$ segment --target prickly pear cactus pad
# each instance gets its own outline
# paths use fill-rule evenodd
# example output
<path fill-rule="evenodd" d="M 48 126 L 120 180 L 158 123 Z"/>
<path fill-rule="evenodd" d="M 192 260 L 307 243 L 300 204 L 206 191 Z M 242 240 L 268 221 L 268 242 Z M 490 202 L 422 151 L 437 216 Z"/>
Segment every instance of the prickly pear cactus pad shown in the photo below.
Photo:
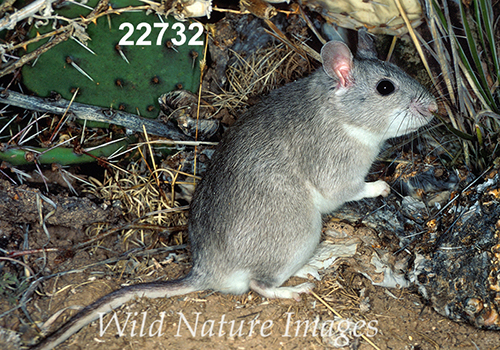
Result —
<path fill-rule="evenodd" d="M 144 10 L 100 17 L 93 23 L 89 23 L 85 32 L 90 38 L 87 43 L 88 50 L 72 38 L 52 48 L 24 67 L 22 72 L 25 85 L 34 92 L 43 97 L 49 96 L 52 90 L 70 100 L 78 87 L 79 91 L 75 101 L 108 108 L 118 109 L 152 118 L 157 116 L 159 111 L 158 98 L 163 93 L 181 88 L 195 92 L 198 88 L 200 76 L 199 60 L 203 57 L 204 39 L 202 24 L 192 22 L 179 22 L 172 18 L 164 18 L 152 13 L 147 15 Z M 57 15 L 70 19 L 88 15 L 92 10 L 68 2 L 68 5 L 56 10 Z M 142 6 L 142 2 L 127 0 L 113 0 L 108 4 L 115 9 L 131 6 Z M 50 19 L 47 25 L 37 28 L 34 25 L 29 34 L 31 37 L 51 31 L 54 20 Z M 28 53 L 35 50 L 47 41 L 47 39 L 27 46 Z M 98 0 L 89 0 L 85 6 L 95 7 Z M 59 22 L 67 25 L 67 20 Z"/>

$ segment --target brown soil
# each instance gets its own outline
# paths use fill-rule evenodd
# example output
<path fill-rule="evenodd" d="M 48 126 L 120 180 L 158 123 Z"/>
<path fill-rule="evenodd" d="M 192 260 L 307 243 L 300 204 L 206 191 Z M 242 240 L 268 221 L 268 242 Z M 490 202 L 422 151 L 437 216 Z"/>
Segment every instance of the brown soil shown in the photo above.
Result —
<path fill-rule="evenodd" d="M 128 304 L 104 318 L 104 325 L 111 324 L 101 336 L 99 320 L 86 327 L 63 344 L 60 349 L 229 349 L 327 349 L 346 342 L 349 349 L 448 349 L 500 349 L 500 335 L 496 332 L 483 331 L 464 324 L 457 324 L 439 315 L 426 305 L 418 295 L 408 290 L 390 290 L 374 286 L 365 278 L 351 270 L 349 266 L 342 266 L 316 284 L 315 293 L 343 316 L 342 322 L 313 295 L 304 295 L 302 301 L 264 299 L 252 292 L 239 296 L 224 295 L 207 291 L 163 300 L 142 299 Z M 130 284 L 166 278 L 174 279 L 183 275 L 189 270 L 188 252 L 179 249 L 175 262 L 162 256 L 155 256 L 150 259 L 131 259 L 114 270 L 104 266 L 51 279 L 41 285 L 45 295 L 33 295 L 33 300 L 26 305 L 30 316 L 38 323 L 47 319 L 65 307 L 84 306 L 126 283 Z M 68 271 L 117 255 L 103 248 L 91 252 L 79 250 L 73 258 L 57 264 L 56 254 L 48 254 L 47 272 Z M 22 332 L 24 341 L 32 339 L 36 332 L 23 326 L 19 319 L 27 320 L 20 311 L 16 310 L 1 320 L 1 327 Z M 29 232 L 31 247 L 45 240 L 43 231 L 34 229 Z M 54 235 L 51 243 L 64 245 L 68 236 L 79 234 L 65 228 L 66 235 Z M 76 310 L 67 310 L 53 324 L 52 330 L 61 325 Z M 304 337 L 305 321 L 312 327 L 317 320 L 319 325 L 315 334 L 311 328 Z M 123 336 L 119 337 L 113 315 L 124 329 Z M 0 301 L 0 312 L 4 312 L 11 307 L 4 301 Z M 302 279 L 294 278 L 290 284 L 302 283 Z M 161 335 L 156 334 L 163 316 Z M 325 336 L 321 336 L 321 326 L 325 320 L 323 331 Z M 231 322 L 236 325 L 231 336 Z M 344 331 L 350 323 L 350 330 Z M 108 238 L 109 243 L 116 242 Z"/>

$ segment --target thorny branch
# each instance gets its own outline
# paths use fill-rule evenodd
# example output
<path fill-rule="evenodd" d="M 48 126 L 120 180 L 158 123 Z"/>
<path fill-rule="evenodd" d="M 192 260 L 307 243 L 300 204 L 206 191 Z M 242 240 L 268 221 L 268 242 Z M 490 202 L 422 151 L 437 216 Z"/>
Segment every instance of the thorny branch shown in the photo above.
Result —
<path fill-rule="evenodd" d="M 63 114 L 67 111 L 77 118 L 85 120 L 109 123 L 117 125 L 123 126 L 135 132 L 144 132 L 143 124 L 149 134 L 165 137 L 174 140 L 190 140 L 189 137 L 161 122 L 124 112 L 75 102 L 71 103 L 63 98 L 55 100 L 23 95 L 23 94 L 0 88 L 0 103 L 8 104 L 27 109 L 44 113 Z"/>

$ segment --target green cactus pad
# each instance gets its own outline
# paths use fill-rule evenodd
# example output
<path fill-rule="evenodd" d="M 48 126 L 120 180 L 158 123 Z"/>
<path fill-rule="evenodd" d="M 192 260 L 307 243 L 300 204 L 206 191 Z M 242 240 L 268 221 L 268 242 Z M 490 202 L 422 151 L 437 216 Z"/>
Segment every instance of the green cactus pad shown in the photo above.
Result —
<path fill-rule="evenodd" d="M 172 18 L 162 20 L 169 25 L 158 42 L 159 34 L 162 28 L 153 26 L 163 23 L 156 14 L 147 15 L 142 11 L 100 17 L 95 24 L 90 22 L 86 31 L 90 38 L 87 45 L 96 55 L 92 54 L 71 38 L 42 54 L 36 61 L 24 66 L 22 73 L 25 85 L 34 92 L 43 97 L 49 96 L 52 90 L 58 93 L 64 98 L 70 100 L 75 90 L 80 88 L 75 101 L 107 108 L 120 109 L 146 117 L 153 118 L 157 116 L 159 111 L 158 98 L 161 94 L 180 88 L 196 92 L 199 86 L 200 76 L 199 59 L 203 57 L 204 37 L 200 25 L 195 24 L 189 29 L 192 22 L 178 22 Z M 68 18 L 76 18 L 88 15 L 91 10 L 72 4 L 56 11 L 58 15 Z M 127 59 L 129 64 L 121 56 L 117 46 L 129 32 L 129 28 L 119 29 L 122 23 L 130 23 L 131 35 L 126 41 L 132 41 L 134 45 L 120 45 L 121 50 Z M 127 0 L 116 0 L 109 3 L 115 9 L 130 6 L 139 6 L 144 4 L 137 1 Z M 29 31 L 31 37 L 48 32 L 52 29 L 50 25 Z M 152 45 L 137 45 L 138 41 L 145 33 L 149 24 L 152 32 L 144 39 L 150 41 Z M 167 47 L 167 41 L 182 41 L 182 35 L 178 32 L 184 28 L 185 42 L 180 46 Z M 48 40 L 44 40 L 28 46 L 28 52 L 35 50 Z M 68 62 L 72 62 L 92 77 L 93 81 L 81 73 Z M 92 7 L 97 4 L 97 0 L 90 0 L 86 5 Z M 195 42 L 203 45 L 192 45 Z"/>
<path fill-rule="evenodd" d="M 58 147 L 48 150 L 46 148 L 32 147 L 14 147 L 5 149 L 0 152 L 0 161 L 8 162 L 10 165 L 15 166 L 26 165 L 32 163 L 27 155 L 29 153 L 34 153 L 36 160 L 39 164 L 49 164 L 56 163 L 62 165 L 68 165 L 88 163 L 96 161 L 96 157 L 108 157 L 115 152 L 128 146 L 130 140 L 124 140 L 118 142 L 112 143 L 88 152 L 91 155 L 83 154 L 76 154 L 72 148 Z"/>

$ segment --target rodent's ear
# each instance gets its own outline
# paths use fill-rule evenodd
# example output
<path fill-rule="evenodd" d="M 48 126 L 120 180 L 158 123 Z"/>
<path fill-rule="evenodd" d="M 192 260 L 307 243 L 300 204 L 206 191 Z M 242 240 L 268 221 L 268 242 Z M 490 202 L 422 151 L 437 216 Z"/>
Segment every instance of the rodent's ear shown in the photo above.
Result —
<path fill-rule="evenodd" d="M 353 65 L 353 56 L 347 45 L 339 41 L 330 41 L 323 46 L 321 50 L 321 55 L 323 63 L 323 68 L 327 75 L 335 79 L 339 79 L 339 86 L 346 87 L 352 85 L 351 72 Z"/>
<path fill-rule="evenodd" d="M 357 48 L 356 57 L 360 59 L 377 59 L 377 54 L 374 43 L 373 39 L 370 33 L 366 32 L 368 31 L 364 27 L 358 30 L 358 44 Z"/>

